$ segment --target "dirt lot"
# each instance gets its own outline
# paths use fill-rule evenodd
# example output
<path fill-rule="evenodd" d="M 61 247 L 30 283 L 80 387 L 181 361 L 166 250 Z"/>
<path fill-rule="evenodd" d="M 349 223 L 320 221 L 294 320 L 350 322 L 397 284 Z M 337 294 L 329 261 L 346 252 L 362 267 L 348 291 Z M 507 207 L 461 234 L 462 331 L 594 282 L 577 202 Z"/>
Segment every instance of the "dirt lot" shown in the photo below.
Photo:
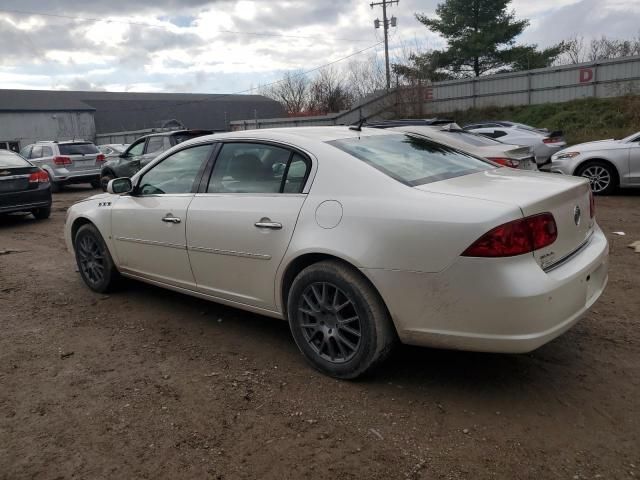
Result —
<path fill-rule="evenodd" d="M 597 200 L 598 217 L 611 242 L 612 257 L 609 288 L 587 317 L 571 331 L 532 354 L 516 356 L 463 353 L 401 347 L 373 378 L 357 382 L 340 382 L 322 376 L 305 365 L 290 336 L 286 323 L 136 283 L 111 296 L 96 295 L 84 287 L 64 246 L 62 232 L 66 207 L 93 192 L 78 186 L 56 195 L 52 219 L 38 223 L 29 217 L 0 219 L 0 250 L 22 250 L 0 257 L 0 479 L 141 478 L 258 478 L 262 479 L 335 478 L 425 479 L 490 478 L 640 478 L 640 256 L 626 246 L 633 240 L 640 240 L 640 191 Z M 610 234 L 618 229 L 628 233 L 624 238 Z"/>

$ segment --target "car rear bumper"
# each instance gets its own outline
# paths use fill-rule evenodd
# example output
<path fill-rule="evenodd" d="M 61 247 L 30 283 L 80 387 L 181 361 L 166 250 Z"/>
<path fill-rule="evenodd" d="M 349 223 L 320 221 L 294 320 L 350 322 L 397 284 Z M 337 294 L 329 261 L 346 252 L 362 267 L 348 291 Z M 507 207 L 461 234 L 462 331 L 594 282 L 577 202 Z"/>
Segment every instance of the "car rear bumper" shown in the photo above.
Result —
<path fill-rule="evenodd" d="M 43 184 L 36 189 L 19 192 L 14 192 L 0 193 L 0 213 L 8 213 L 25 211 L 29 211 L 37 208 L 50 207 L 52 202 L 51 196 L 51 192 L 49 184 Z"/>
<path fill-rule="evenodd" d="M 78 171 L 70 171 L 66 169 L 58 169 L 54 170 L 53 181 L 58 184 L 66 184 L 89 183 L 100 179 L 100 168 L 95 169 Z"/>
<path fill-rule="evenodd" d="M 597 226 L 588 243 L 567 262 L 548 272 L 543 271 L 531 255 L 499 259 L 460 257 L 454 265 L 445 271 L 433 274 L 415 272 L 363 269 L 365 273 L 379 290 L 390 311 L 400 338 L 405 343 L 432 347 L 491 352 L 521 353 L 533 350 L 562 334 L 576 323 L 602 294 L 608 280 L 608 243 L 602 232 Z"/>

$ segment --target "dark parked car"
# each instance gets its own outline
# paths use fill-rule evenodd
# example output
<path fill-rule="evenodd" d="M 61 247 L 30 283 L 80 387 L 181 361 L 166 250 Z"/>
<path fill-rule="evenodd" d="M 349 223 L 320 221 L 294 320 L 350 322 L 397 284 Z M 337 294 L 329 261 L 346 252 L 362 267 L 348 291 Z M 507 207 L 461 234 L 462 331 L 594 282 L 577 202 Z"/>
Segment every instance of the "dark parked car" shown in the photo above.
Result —
<path fill-rule="evenodd" d="M 123 153 L 116 157 L 105 162 L 101 170 L 100 180 L 102 188 L 105 192 L 109 181 L 115 178 L 124 177 L 131 177 L 138 171 L 161 153 L 178 144 L 184 141 L 201 136 L 212 134 L 214 131 L 206 130 L 178 130 L 174 131 L 153 134 L 142 137 L 131 144 Z"/>
<path fill-rule="evenodd" d="M 50 215 L 52 199 L 51 192 L 51 187 L 48 174 L 19 155 L 7 150 L 0 150 L 0 214 L 16 212 L 30 212 L 38 219 L 47 219 Z"/>

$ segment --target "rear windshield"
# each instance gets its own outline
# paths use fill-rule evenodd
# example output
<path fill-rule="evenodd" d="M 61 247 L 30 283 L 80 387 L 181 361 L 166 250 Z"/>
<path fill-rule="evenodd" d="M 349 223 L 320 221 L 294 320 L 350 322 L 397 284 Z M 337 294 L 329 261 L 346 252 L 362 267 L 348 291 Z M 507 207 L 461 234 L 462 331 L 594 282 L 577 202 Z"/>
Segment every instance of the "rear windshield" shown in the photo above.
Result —
<path fill-rule="evenodd" d="M 97 147 L 92 143 L 72 143 L 68 144 L 59 144 L 60 155 L 71 155 L 92 154 L 99 153 Z"/>
<path fill-rule="evenodd" d="M 470 145 L 477 146 L 490 146 L 499 145 L 503 143 L 493 139 L 482 135 L 466 132 L 459 130 L 453 130 L 451 131 L 441 131 L 444 133 L 460 140 Z"/>
<path fill-rule="evenodd" d="M 32 165 L 19 155 L 5 150 L 0 150 L 0 168 L 15 167 L 26 167 Z"/>
<path fill-rule="evenodd" d="M 201 132 L 197 133 L 196 132 L 192 133 L 185 133 L 174 135 L 173 136 L 175 139 L 175 143 L 178 144 L 191 139 L 210 134 L 210 132 Z"/>
<path fill-rule="evenodd" d="M 336 140 L 328 143 L 365 162 L 395 179 L 409 186 L 415 186 L 465 175 L 495 168 L 492 164 L 478 158 L 424 138 L 413 135 L 378 135 L 374 136 Z"/>

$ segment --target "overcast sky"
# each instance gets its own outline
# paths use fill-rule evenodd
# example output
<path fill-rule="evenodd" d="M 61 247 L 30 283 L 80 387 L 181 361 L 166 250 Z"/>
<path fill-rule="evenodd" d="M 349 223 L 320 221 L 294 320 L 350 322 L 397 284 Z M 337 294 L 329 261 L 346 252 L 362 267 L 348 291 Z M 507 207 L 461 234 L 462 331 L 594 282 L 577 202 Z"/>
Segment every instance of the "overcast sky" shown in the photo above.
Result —
<path fill-rule="evenodd" d="M 382 14 L 380 8 L 370 9 L 370 0 L 261 0 L 251 1 L 213 0 L 0 0 L 0 88 L 56 89 L 225 93 L 238 92 L 276 80 L 288 69 L 309 70 L 381 42 L 382 31 L 373 29 L 373 20 Z M 576 34 L 591 37 L 629 38 L 638 35 L 640 29 L 638 0 L 515 0 L 512 5 L 518 17 L 531 19 L 531 25 L 519 40 L 544 46 Z M 399 19 L 397 27 L 391 31 L 392 54 L 398 55 L 415 45 L 434 48 L 443 47 L 443 41 L 415 20 L 414 12 L 433 13 L 438 0 L 402 0 L 389 11 Z M 383 55 L 381 44 L 353 58 L 365 59 L 369 55 Z M 47 14 L 48 16 L 12 12 L 8 10 Z"/>

